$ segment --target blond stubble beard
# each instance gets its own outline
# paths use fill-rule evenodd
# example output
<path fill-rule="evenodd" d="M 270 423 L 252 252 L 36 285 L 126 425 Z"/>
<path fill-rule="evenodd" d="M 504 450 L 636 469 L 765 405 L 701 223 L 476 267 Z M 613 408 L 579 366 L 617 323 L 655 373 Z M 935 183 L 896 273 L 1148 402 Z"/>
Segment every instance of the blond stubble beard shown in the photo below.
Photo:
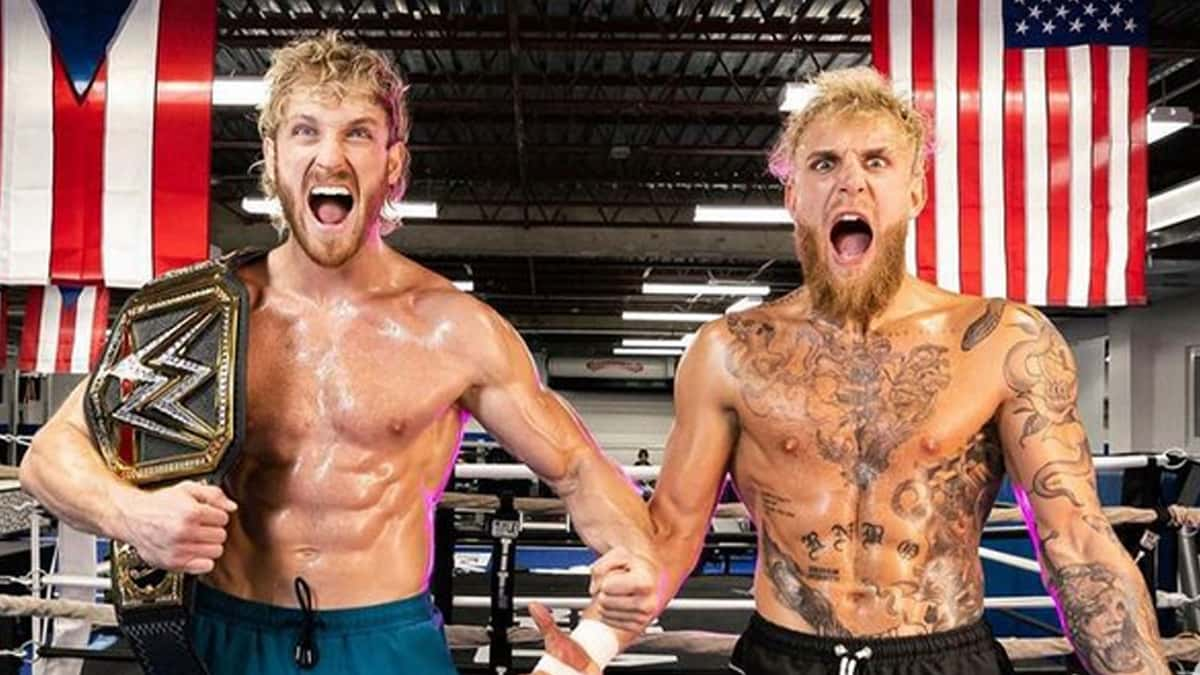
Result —
<path fill-rule="evenodd" d="M 820 315 L 837 323 L 853 321 L 864 327 L 868 325 L 871 318 L 880 313 L 896 294 L 904 275 L 905 244 L 907 224 L 901 223 L 885 229 L 871 244 L 878 247 L 877 255 L 866 270 L 847 280 L 837 278 L 832 272 L 825 243 L 817 239 L 815 232 L 818 228 L 801 225 L 797 227 L 797 252 L 814 310 Z"/>
<path fill-rule="evenodd" d="M 289 236 L 295 238 L 298 244 L 310 260 L 322 267 L 331 269 L 340 267 L 354 256 L 363 245 L 364 228 L 361 224 L 355 226 L 348 239 L 335 241 L 330 244 L 323 244 L 311 237 L 307 227 L 297 227 L 308 208 L 307 197 L 298 190 L 294 191 L 281 182 L 277 157 L 276 159 L 275 174 L 277 187 L 276 191 Z M 293 198 L 293 194 L 300 194 L 299 204 Z M 349 178 L 339 174 L 333 178 Z"/>

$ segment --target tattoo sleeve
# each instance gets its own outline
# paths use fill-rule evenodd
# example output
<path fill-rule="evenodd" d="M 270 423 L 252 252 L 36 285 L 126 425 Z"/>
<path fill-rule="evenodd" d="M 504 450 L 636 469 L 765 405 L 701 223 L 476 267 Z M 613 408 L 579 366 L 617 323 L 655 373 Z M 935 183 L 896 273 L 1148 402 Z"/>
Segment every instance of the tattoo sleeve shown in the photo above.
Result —
<path fill-rule="evenodd" d="M 1004 359 L 1004 378 L 1011 393 L 1000 414 L 1001 437 L 1014 484 L 1028 499 L 1027 522 L 1040 541 L 1040 558 L 1047 588 L 1057 600 L 1066 630 L 1081 661 L 1092 674 L 1123 674 L 1168 673 L 1150 600 L 1135 566 L 1101 514 L 1089 444 L 1076 407 L 1077 369 L 1067 344 L 1047 320 L 1030 310 L 1016 308 L 1010 313 L 1019 332 Z"/>
<path fill-rule="evenodd" d="M 1139 580 L 1131 582 L 1118 573 L 1116 565 L 1097 562 L 1054 566 L 1051 555 L 1045 556 L 1047 586 L 1057 598 L 1073 645 L 1078 655 L 1090 672 L 1096 674 L 1123 673 L 1165 673 L 1162 658 L 1155 650 L 1157 636 L 1146 631 L 1155 627 L 1144 588 Z M 1044 542 L 1043 547 L 1058 536 L 1053 531 Z"/>

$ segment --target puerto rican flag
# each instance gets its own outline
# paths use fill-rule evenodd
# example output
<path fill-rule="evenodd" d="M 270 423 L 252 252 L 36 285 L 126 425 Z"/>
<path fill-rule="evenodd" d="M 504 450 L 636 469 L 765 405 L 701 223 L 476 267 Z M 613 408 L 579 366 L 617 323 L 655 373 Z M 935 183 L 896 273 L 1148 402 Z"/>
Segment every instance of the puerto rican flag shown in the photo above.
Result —
<path fill-rule="evenodd" d="M 216 0 L 1 0 L 0 13 L 0 284 L 63 284 L 135 287 L 166 271 L 207 258 L 209 242 L 208 227 L 212 79 L 216 25 Z"/>
<path fill-rule="evenodd" d="M 106 288 L 95 286 L 49 286 L 32 288 L 28 295 L 17 368 L 23 371 L 45 373 L 88 373 L 100 355 L 105 337 L 109 304 L 109 293 Z"/>

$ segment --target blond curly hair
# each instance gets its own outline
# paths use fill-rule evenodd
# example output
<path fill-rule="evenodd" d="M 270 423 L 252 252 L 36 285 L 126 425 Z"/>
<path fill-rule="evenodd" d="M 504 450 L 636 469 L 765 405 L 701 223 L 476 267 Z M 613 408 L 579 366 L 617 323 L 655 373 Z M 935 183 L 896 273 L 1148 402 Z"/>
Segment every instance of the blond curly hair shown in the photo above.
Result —
<path fill-rule="evenodd" d="M 289 95 L 299 88 L 308 89 L 314 96 L 338 103 L 349 96 L 362 96 L 377 103 L 388 114 L 388 144 L 407 143 L 411 122 L 406 105 L 407 86 L 390 61 L 380 52 L 343 38 L 335 31 L 327 31 L 315 36 L 297 39 L 274 52 L 271 65 L 265 77 L 268 89 L 266 100 L 258 109 L 257 129 L 263 139 L 275 139 Z M 278 195 L 271 171 L 260 172 L 260 188 L 266 197 L 273 198 Z M 389 192 L 387 201 L 396 202 L 403 197 L 407 184 L 407 167 L 400 180 Z M 398 223 L 385 221 L 385 234 Z M 280 221 L 275 223 L 278 230 L 286 225 Z"/>
<path fill-rule="evenodd" d="M 878 113 L 892 118 L 911 143 L 914 153 L 913 176 L 924 176 L 928 120 L 907 99 L 896 93 L 888 81 L 875 69 L 866 66 L 821 72 L 808 82 L 815 94 L 804 107 L 790 113 L 780 136 L 769 155 L 768 166 L 773 175 L 785 183 L 789 180 L 795 167 L 794 160 L 801 137 L 815 120 L 833 116 Z"/>

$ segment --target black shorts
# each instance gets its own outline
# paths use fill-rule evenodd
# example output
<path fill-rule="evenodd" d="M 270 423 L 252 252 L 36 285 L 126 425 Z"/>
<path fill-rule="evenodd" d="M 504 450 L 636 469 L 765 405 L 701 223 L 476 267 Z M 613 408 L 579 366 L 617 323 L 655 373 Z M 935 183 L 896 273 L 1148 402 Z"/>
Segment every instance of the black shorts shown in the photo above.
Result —
<path fill-rule="evenodd" d="M 994 640 L 989 626 L 984 622 L 932 635 L 885 639 L 828 638 L 800 633 L 778 626 L 755 614 L 736 646 L 730 664 L 730 672 L 748 675 L 940 675 L 1011 675 L 1015 672 L 1003 648 Z"/>

